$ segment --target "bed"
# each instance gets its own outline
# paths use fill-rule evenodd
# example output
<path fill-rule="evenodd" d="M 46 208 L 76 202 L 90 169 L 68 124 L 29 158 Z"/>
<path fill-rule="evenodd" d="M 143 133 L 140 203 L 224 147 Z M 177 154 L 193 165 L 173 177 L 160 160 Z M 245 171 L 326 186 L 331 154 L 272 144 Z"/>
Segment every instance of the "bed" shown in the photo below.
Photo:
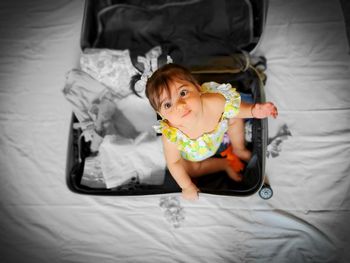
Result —
<path fill-rule="evenodd" d="M 54 2 L 40 1 L 35 2 L 21 1 L 21 9 L 16 3 L 0 2 L 2 25 L 0 78 L 1 82 L 0 104 L 1 144 L 0 258 L 2 262 L 240 262 L 346 262 L 350 260 L 349 247 L 350 167 L 349 163 L 350 149 L 350 98 L 349 93 L 350 73 L 349 44 L 346 33 L 344 14 L 341 3 L 334 0 L 321 0 L 316 4 L 312 0 L 292 1 L 270 0 L 265 29 L 259 46 L 254 52 L 264 55 L 268 61 L 266 89 L 267 99 L 276 102 L 281 116 L 277 119 L 269 122 L 269 144 L 267 148 L 266 173 L 275 195 L 267 201 L 255 195 L 244 197 L 220 196 L 201 193 L 197 202 L 187 202 L 177 193 L 141 196 L 96 196 L 76 194 L 69 190 L 65 180 L 72 108 L 62 93 L 66 73 L 77 66 L 81 54 L 79 41 L 84 7 L 84 1 L 59 1 Z"/>

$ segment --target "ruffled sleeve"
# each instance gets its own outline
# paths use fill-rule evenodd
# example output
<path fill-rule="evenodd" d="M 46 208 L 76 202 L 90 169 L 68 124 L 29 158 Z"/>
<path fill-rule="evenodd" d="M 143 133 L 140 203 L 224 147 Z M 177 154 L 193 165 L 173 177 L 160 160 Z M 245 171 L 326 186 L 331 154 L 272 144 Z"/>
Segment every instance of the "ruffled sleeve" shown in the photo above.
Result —
<path fill-rule="evenodd" d="M 161 133 L 162 134 L 171 142 L 173 142 L 173 143 L 178 141 L 178 130 L 175 128 L 170 126 L 163 120 L 159 120 L 157 125 L 154 125 L 153 127 L 157 133 Z"/>
<path fill-rule="evenodd" d="M 240 94 L 236 91 L 237 90 L 230 85 L 232 84 L 219 84 L 215 82 L 209 82 L 202 84 L 201 88 L 202 92 L 218 92 L 222 94 L 225 97 L 226 101 L 224 108 L 224 112 L 222 118 L 227 118 L 227 119 L 235 117 L 239 112 L 241 102 L 241 98 Z"/>

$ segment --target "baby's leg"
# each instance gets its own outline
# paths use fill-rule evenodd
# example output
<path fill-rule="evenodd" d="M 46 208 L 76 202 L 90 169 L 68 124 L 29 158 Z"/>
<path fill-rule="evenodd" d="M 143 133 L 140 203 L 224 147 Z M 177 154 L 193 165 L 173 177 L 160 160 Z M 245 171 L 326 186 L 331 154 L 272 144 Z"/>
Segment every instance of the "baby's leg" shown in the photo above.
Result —
<path fill-rule="evenodd" d="M 222 171 L 226 171 L 229 177 L 235 181 L 239 181 L 238 182 L 242 180 L 242 176 L 238 173 L 235 172 L 230 166 L 226 159 L 227 158 L 208 158 L 208 159 L 198 162 L 193 162 L 182 159 L 183 165 L 187 173 L 192 177 L 198 177 L 204 175 Z"/>
<path fill-rule="evenodd" d="M 246 148 L 245 143 L 244 124 L 244 120 L 242 119 L 236 118 L 231 120 L 227 133 L 229 136 L 233 150 L 233 153 L 242 160 L 247 162 L 250 160 L 251 156 L 251 152 Z"/>

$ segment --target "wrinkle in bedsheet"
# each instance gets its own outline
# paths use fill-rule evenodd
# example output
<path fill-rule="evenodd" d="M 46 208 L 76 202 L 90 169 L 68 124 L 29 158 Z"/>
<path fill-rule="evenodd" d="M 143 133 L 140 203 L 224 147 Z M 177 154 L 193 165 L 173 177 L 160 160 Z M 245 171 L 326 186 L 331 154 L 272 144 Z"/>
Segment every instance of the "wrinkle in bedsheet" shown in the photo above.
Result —
<path fill-rule="evenodd" d="M 260 223 L 262 230 L 259 231 L 250 244 L 254 247 L 255 242 L 268 242 L 269 246 L 277 245 L 278 249 L 274 253 L 273 259 L 279 262 L 284 262 L 285 258 L 293 258 L 293 262 L 338 262 L 339 258 L 337 249 L 334 245 L 332 240 L 319 229 L 297 216 L 292 212 L 275 210 L 272 217 L 265 212 L 259 212 L 255 215 L 260 217 L 256 221 Z M 251 251 L 251 255 L 247 254 L 250 259 L 252 255 L 260 255 L 255 257 L 255 258 L 264 262 L 269 260 L 271 252 L 267 249 L 264 251 Z M 285 232 L 283 236 L 279 236 L 279 231 Z M 268 227 L 273 225 L 273 228 Z"/>

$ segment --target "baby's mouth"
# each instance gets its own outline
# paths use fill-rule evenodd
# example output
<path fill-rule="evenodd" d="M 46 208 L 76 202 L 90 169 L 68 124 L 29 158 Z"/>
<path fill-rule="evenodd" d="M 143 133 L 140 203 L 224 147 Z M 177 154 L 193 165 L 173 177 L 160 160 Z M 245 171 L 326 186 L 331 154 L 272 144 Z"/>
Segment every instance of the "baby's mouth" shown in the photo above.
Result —
<path fill-rule="evenodd" d="M 191 110 L 187 110 L 182 116 L 182 118 L 186 117 L 187 116 L 191 113 Z"/>

